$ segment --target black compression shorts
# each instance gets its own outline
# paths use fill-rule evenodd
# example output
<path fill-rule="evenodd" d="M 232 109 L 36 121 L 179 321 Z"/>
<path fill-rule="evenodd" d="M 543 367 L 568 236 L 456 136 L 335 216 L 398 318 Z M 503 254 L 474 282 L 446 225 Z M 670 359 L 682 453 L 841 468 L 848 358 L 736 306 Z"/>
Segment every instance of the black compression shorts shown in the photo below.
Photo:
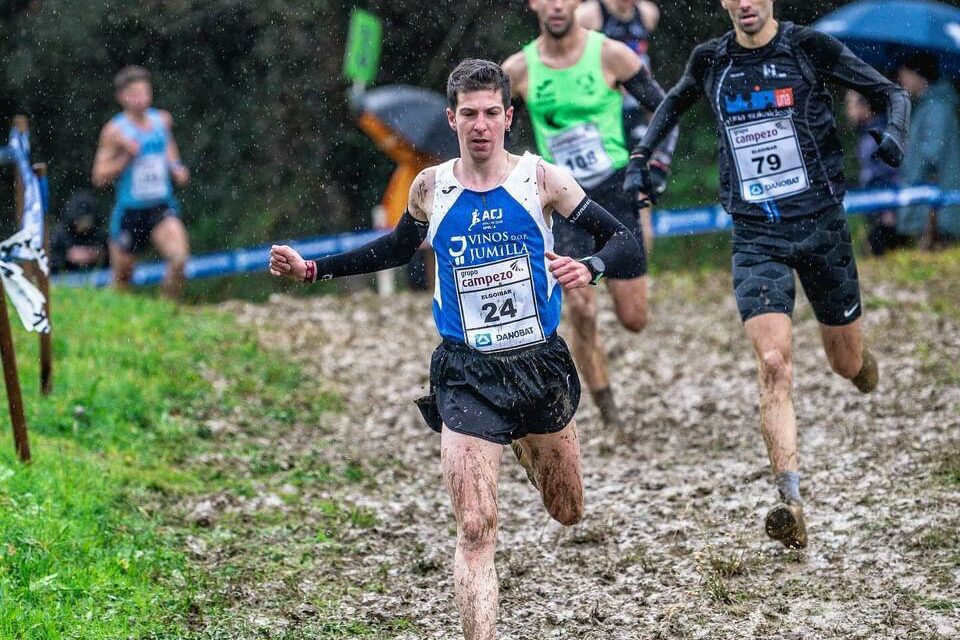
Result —
<path fill-rule="evenodd" d="M 172 207 L 166 204 L 140 209 L 128 209 L 123 212 L 119 225 L 119 232 L 113 239 L 122 251 L 129 253 L 138 253 L 149 247 L 151 242 L 153 229 L 168 217 L 177 217 L 177 211 Z"/>
<path fill-rule="evenodd" d="M 620 169 L 596 187 L 586 190 L 587 196 L 606 209 L 634 235 L 640 247 L 640 256 L 634 268 L 620 279 L 628 279 L 646 275 L 647 265 L 643 241 L 643 235 L 637 205 L 633 196 L 625 194 L 622 189 L 624 179 L 625 169 Z M 559 255 L 572 257 L 577 259 L 592 255 L 599 249 L 592 235 L 586 230 L 577 226 L 559 214 L 554 214 L 553 221 L 554 251 Z"/>
<path fill-rule="evenodd" d="M 500 444 L 506 444 L 530 434 L 547 434 L 561 431 L 570 423 L 579 404 L 581 388 L 573 360 L 564 341 L 556 334 L 542 344 L 503 353 L 488 354 L 480 353 L 464 345 L 445 340 L 433 353 L 430 370 L 430 395 L 418 399 L 417 403 L 429 427 L 440 433 L 443 424 L 453 431 Z"/>
<path fill-rule="evenodd" d="M 832 207 L 818 214 L 772 222 L 760 219 L 734 218 L 733 235 L 733 283 L 737 304 L 743 321 L 765 313 L 783 313 L 791 316 L 794 307 L 795 291 L 794 270 L 799 277 L 805 293 L 819 322 L 825 325 L 840 326 L 851 323 L 861 315 L 861 302 L 857 271 L 850 234 L 842 207 Z"/>

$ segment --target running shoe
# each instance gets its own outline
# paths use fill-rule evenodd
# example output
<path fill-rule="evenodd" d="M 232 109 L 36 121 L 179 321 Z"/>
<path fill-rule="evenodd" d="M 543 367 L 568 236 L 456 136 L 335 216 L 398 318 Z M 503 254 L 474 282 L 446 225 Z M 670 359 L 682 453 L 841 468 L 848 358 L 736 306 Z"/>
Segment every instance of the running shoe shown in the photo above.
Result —
<path fill-rule="evenodd" d="M 807 536 L 804 516 L 801 503 L 777 503 L 767 514 L 765 520 L 765 528 L 767 535 L 771 538 L 779 541 L 786 547 L 790 549 L 801 549 L 807 547 Z"/>
<path fill-rule="evenodd" d="M 520 465 L 524 470 L 530 483 L 539 491 L 540 489 L 533 470 L 531 462 L 518 441 L 512 441 L 510 447 L 518 461 Z"/>
<path fill-rule="evenodd" d="M 852 380 L 853 383 L 861 393 L 869 393 L 875 390 L 879 381 L 879 371 L 876 359 L 869 348 L 864 347 L 863 352 L 863 363 L 860 371 Z"/>

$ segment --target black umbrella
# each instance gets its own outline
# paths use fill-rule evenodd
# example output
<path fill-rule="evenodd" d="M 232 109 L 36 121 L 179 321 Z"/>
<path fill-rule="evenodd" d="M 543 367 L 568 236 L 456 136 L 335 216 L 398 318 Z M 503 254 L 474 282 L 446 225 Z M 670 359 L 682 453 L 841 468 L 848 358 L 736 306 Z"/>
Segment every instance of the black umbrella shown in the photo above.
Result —
<path fill-rule="evenodd" d="M 442 95 L 426 89 L 402 85 L 390 85 L 369 90 L 360 95 L 357 101 L 361 115 L 368 113 L 384 124 L 392 134 L 400 137 L 420 153 L 442 161 L 457 156 L 459 151 L 456 135 L 449 126 L 446 115 L 447 101 Z"/>

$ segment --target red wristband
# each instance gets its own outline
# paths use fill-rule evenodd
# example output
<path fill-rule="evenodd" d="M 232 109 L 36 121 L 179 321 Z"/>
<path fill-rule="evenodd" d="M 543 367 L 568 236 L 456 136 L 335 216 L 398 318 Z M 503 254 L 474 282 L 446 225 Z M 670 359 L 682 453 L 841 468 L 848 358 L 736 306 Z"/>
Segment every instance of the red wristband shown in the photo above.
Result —
<path fill-rule="evenodd" d="M 317 269 L 315 260 L 306 260 L 305 263 L 306 268 L 304 280 L 305 283 L 312 283 L 316 281 L 317 273 Z"/>

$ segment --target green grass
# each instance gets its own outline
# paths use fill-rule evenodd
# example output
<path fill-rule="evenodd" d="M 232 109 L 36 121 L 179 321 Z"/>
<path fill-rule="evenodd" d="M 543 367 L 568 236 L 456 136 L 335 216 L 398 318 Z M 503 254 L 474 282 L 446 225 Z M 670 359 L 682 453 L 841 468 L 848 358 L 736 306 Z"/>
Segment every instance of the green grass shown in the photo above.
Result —
<path fill-rule="evenodd" d="M 189 524 L 170 521 L 170 506 L 192 494 L 230 489 L 251 481 L 188 464 L 191 455 L 215 446 L 203 421 L 239 409 L 252 421 L 314 421 L 319 413 L 337 404 L 331 396 L 297 398 L 300 370 L 263 352 L 252 332 L 237 325 L 223 313 L 179 307 L 141 295 L 120 296 L 108 291 L 54 290 L 54 394 L 42 399 L 38 393 L 37 338 L 13 326 L 34 463 L 25 467 L 15 459 L 8 416 L 3 403 L 0 444 L 0 639 L 184 637 L 197 608 L 194 598 L 211 578 L 190 567 L 180 542 Z M 369 514 L 338 507 L 336 520 L 371 527 Z M 215 605 L 208 602 L 203 616 L 216 616 Z"/>

